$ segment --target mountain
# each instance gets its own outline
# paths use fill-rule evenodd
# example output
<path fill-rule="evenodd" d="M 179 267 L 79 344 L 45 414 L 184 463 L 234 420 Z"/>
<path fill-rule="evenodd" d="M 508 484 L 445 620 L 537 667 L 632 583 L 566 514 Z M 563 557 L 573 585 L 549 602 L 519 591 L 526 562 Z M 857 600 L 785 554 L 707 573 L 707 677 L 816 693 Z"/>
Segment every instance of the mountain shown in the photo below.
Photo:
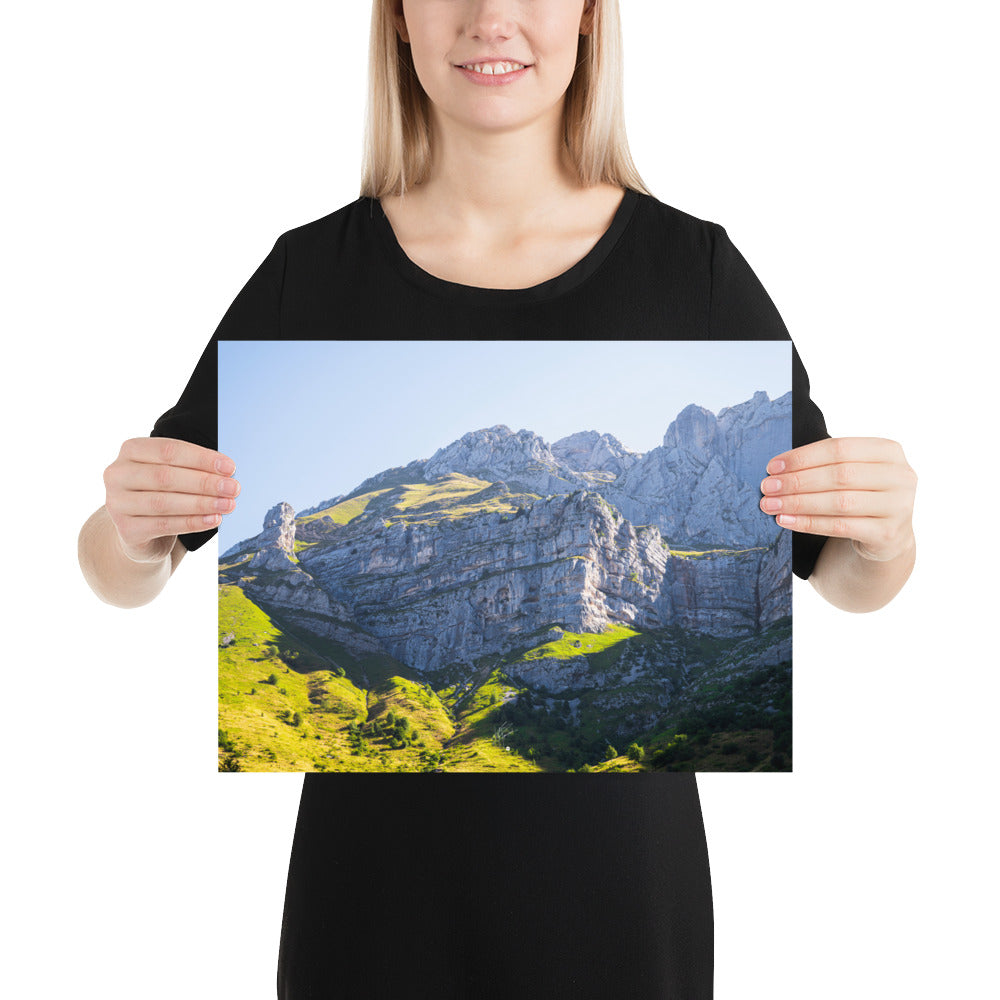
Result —
<path fill-rule="evenodd" d="M 774 400 L 761 392 L 716 414 L 691 404 L 668 426 L 660 446 L 642 455 L 608 434 L 582 430 L 549 445 L 534 431 L 498 425 L 469 432 L 426 458 L 372 475 L 352 491 L 297 514 L 285 501 L 267 511 L 261 532 L 220 555 L 220 588 L 231 601 L 234 590 L 308 643 L 325 645 L 336 654 L 312 662 L 341 665 L 348 681 L 371 694 L 370 662 L 389 671 L 384 680 L 409 681 L 439 700 L 442 716 L 475 702 L 476 692 L 495 684 L 491 715 L 503 721 L 525 705 L 576 731 L 634 740 L 683 716 L 764 722 L 790 690 L 791 537 L 758 509 L 759 487 L 767 460 L 791 446 L 791 393 Z M 741 690 L 753 676 L 757 691 Z"/>

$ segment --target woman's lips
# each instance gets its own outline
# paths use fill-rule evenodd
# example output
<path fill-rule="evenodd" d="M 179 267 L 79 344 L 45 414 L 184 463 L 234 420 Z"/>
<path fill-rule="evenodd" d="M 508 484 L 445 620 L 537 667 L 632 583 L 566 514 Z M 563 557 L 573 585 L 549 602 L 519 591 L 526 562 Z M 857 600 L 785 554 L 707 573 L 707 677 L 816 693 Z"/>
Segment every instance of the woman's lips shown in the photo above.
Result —
<path fill-rule="evenodd" d="M 492 75 L 467 69 L 462 66 L 455 66 L 464 76 L 473 82 L 483 86 L 502 86 L 521 78 L 531 68 L 530 65 L 517 70 L 497 75 Z"/>

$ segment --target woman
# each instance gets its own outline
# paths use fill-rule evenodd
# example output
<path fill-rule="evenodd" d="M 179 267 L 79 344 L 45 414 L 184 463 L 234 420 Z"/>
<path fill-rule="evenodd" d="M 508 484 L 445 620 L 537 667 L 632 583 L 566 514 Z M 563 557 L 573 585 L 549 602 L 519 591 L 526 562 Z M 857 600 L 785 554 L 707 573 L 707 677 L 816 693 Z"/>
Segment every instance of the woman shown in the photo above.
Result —
<path fill-rule="evenodd" d="M 629 157 L 622 124 L 620 35 L 616 0 L 376 0 L 373 6 L 368 133 L 361 197 L 328 216 L 284 233 L 226 313 L 176 406 L 158 418 L 150 437 L 128 440 L 105 473 L 108 502 L 83 525 L 80 562 L 89 584 L 105 601 L 131 608 L 154 599 L 183 557 L 210 539 L 239 493 L 233 458 L 216 452 L 216 342 L 221 339 L 427 338 L 548 339 L 788 339 L 780 315 L 723 228 L 661 204 L 646 191 Z M 279 997 L 392 996 L 681 997 L 698 1000 L 712 995 L 713 921 L 708 859 L 694 773 L 657 773 L 626 780 L 612 774 L 528 781 L 515 774 L 453 775 L 443 781 L 406 775 L 310 774 L 305 776 L 289 871 L 278 971 Z M 835 606 L 861 612 L 884 606 L 907 581 L 916 554 L 911 521 L 915 478 L 897 443 L 876 438 L 830 439 L 794 350 L 794 447 L 761 470 L 761 508 L 794 533 L 794 569 Z"/>

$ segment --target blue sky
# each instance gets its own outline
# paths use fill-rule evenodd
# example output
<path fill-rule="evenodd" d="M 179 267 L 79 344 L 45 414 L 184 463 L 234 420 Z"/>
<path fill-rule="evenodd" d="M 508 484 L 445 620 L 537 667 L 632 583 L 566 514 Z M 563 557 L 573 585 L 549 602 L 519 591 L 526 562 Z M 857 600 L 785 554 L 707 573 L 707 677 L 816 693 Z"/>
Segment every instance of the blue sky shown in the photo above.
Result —
<path fill-rule="evenodd" d="M 259 531 L 267 509 L 284 500 L 298 511 L 355 488 L 368 477 L 384 469 L 427 457 L 467 432 L 497 424 L 536 432 L 549 444 L 581 429 L 610 433 L 631 449 L 644 453 L 659 445 L 671 421 L 690 402 L 714 411 L 742 402 L 761 389 L 774 399 L 791 389 L 791 343 L 786 341 L 338 341 L 227 341 L 219 343 L 219 450 L 234 459 L 241 492 L 234 511 L 223 518 L 219 534 L 219 553 Z"/>

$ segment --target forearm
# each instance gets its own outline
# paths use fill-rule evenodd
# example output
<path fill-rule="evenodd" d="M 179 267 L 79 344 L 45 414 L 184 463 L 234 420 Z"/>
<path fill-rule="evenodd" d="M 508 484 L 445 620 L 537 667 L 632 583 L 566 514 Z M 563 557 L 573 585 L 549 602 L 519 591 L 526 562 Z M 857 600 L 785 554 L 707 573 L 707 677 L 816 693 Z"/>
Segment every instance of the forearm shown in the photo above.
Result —
<path fill-rule="evenodd" d="M 857 553 L 848 537 L 830 537 L 824 544 L 809 580 L 817 592 L 828 602 L 845 611 L 860 613 L 878 610 L 890 602 L 902 588 L 911 574 L 915 562 L 916 540 L 902 553 L 891 560 L 877 561 L 866 559 Z"/>
<path fill-rule="evenodd" d="M 170 552 L 161 558 L 147 562 L 138 562 L 131 559 L 122 550 L 118 533 L 106 509 L 103 505 L 84 524 L 78 537 L 78 558 L 85 580 L 97 596 L 106 603 L 123 608 L 134 608 L 150 603 L 162 590 L 185 551 L 178 539 Z"/>

